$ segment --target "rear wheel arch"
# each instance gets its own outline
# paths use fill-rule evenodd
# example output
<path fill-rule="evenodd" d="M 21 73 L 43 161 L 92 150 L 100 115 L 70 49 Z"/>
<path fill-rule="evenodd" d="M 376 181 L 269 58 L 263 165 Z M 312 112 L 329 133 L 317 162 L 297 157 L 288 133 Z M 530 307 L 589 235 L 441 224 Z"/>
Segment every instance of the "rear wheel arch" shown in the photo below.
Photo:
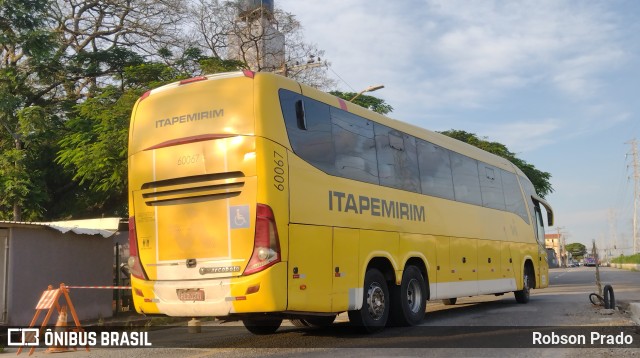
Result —
<path fill-rule="evenodd" d="M 410 266 L 414 266 L 419 270 L 423 277 L 425 281 L 426 288 L 427 294 L 426 299 L 429 300 L 430 298 L 430 293 L 429 278 L 428 273 L 427 266 L 422 258 L 418 257 L 413 257 L 409 259 L 408 259 L 404 266 L 405 269 Z"/>
<path fill-rule="evenodd" d="M 526 272 L 527 269 L 529 273 L 529 284 L 531 289 L 533 289 L 537 287 L 536 274 L 535 267 L 533 263 L 533 260 L 529 258 L 528 257 L 525 261 L 523 268 L 523 272 Z"/>
<path fill-rule="evenodd" d="M 364 278 L 364 273 L 373 268 L 374 268 L 381 272 L 389 285 L 395 284 L 396 277 L 395 274 L 395 270 L 393 265 L 389 259 L 385 257 L 375 257 L 370 260 L 363 274 Z"/>
<path fill-rule="evenodd" d="M 534 288 L 536 283 L 535 274 L 535 269 L 533 263 L 531 259 L 525 259 L 525 261 L 522 272 L 522 289 L 514 292 L 515 297 L 517 302 L 524 304 L 528 303 L 530 299 L 530 290 Z"/>

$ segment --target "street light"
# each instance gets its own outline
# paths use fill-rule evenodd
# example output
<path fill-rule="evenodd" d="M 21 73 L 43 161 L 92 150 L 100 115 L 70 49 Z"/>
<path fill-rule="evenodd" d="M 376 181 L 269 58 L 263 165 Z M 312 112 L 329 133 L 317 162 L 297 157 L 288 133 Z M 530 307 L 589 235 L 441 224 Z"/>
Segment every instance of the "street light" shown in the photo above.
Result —
<path fill-rule="evenodd" d="M 369 92 L 371 92 L 384 88 L 384 85 L 373 85 L 375 86 L 370 86 L 357 94 L 352 98 L 348 101 L 352 102 L 357 98 L 364 93 Z"/>

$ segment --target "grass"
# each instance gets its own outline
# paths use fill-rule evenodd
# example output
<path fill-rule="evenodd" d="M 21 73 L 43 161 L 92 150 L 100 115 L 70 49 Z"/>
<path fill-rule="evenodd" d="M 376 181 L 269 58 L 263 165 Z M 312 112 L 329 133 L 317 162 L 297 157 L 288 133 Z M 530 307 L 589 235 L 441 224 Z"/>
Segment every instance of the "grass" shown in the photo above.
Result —
<path fill-rule="evenodd" d="M 622 255 L 616 258 L 611 260 L 612 263 L 627 264 L 640 264 L 640 253 L 629 256 L 622 256 Z"/>

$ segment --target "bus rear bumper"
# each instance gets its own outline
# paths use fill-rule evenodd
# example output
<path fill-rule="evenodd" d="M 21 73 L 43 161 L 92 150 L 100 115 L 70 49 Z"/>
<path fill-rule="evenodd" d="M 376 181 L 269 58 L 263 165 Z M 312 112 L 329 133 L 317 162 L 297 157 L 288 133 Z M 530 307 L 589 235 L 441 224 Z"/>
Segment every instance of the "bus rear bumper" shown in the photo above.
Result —
<path fill-rule="evenodd" d="M 209 316 L 222 317 L 237 313 L 272 312 L 284 311 L 286 307 L 286 263 L 279 263 L 262 272 L 251 275 L 220 279 L 195 280 L 183 281 L 148 281 L 132 278 L 132 285 L 134 301 L 137 312 L 148 314 L 162 314 L 179 317 L 205 317 Z M 183 295 L 182 300 L 178 295 Z"/>

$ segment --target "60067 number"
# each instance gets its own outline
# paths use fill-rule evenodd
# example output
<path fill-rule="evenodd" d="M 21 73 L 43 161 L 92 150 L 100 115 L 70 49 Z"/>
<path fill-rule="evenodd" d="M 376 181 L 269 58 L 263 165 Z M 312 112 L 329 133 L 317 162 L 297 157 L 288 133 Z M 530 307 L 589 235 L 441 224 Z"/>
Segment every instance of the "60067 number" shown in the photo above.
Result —
<path fill-rule="evenodd" d="M 274 174 L 273 178 L 275 183 L 274 184 L 275 188 L 280 191 L 284 191 L 285 187 L 285 180 L 284 157 L 276 151 L 274 151 L 274 163 L 275 165 L 273 169 Z"/>

